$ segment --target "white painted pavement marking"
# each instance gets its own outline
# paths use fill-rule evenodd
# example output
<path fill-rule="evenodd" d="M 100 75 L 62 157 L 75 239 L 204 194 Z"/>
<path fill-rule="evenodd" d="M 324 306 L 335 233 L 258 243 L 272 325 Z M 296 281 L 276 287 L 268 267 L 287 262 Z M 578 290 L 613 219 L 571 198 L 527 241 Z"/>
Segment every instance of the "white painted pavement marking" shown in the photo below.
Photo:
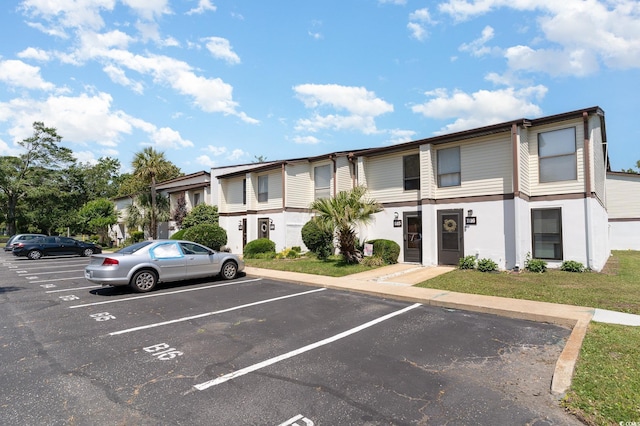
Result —
<path fill-rule="evenodd" d="M 84 276 L 81 276 L 77 277 L 71 277 L 52 279 L 46 279 L 34 281 L 32 281 L 30 282 L 37 283 L 44 283 L 56 281 L 64 281 L 76 279 L 83 279 L 84 281 L 85 277 Z M 33 278 L 38 278 L 37 276 Z M 29 277 L 26 278 L 29 279 Z"/>
<path fill-rule="evenodd" d="M 79 290 L 84 289 L 99 288 L 103 286 L 99 285 L 95 285 L 93 286 L 78 287 L 67 289 L 63 289 L 46 291 L 47 294 L 52 293 L 65 292 Z"/>
<path fill-rule="evenodd" d="M 210 316 L 216 315 L 233 311 L 249 307 L 277 301 L 300 296 L 326 290 L 326 287 L 308 291 L 260 301 L 212 312 L 205 313 L 187 317 L 146 325 L 109 333 L 110 336 L 128 333 L 151 328 L 183 322 Z"/>
<path fill-rule="evenodd" d="M 153 297 L 159 297 L 181 293 L 187 292 L 196 291 L 218 287 L 228 286 L 240 284 L 250 282 L 259 281 L 263 279 L 261 278 L 239 281 L 238 281 L 201 287 L 185 289 L 161 293 L 155 293 L 121 299 L 90 303 L 87 304 L 70 306 L 70 309 L 85 307 L 95 306 L 104 304 L 117 303 Z"/>
<path fill-rule="evenodd" d="M 307 418 L 300 414 L 296 416 L 295 416 L 277 426 L 301 426 L 297 423 L 299 419 L 300 420 L 307 426 L 313 426 L 314 424 L 311 420 Z"/>
<path fill-rule="evenodd" d="M 204 390 L 208 388 L 225 382 L 271 365 L 287 359 L 336 341 L 363 330 L 367 328 L 421 306 L 420 302 L 389 314 L 328 338 L 290 352 L 233 372 L 194 386 L 197 390 Z"/>
<path fill-rule="evenodd" d="M 38 275 L 59 274 L 60 273 L 81 272 L 84 272 L 84 269 L 78 269 L 74 270 L 59 271 L 43 272 L 37 272 Z M 25 274 L 32 274 L 35 272 L 29 271 L 22 272 L 20 271 L 15 271 L 20 275 L 27 273 Z"/>

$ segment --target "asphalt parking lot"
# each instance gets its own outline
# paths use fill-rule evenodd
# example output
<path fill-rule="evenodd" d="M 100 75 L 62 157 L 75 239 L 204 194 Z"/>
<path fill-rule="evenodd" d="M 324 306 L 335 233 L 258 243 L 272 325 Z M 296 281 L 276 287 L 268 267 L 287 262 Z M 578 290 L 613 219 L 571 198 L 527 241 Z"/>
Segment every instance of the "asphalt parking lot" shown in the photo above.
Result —
<path fill-rule="evenodd" d="M 536 424 L 581 424 L 561 410 L 549 390 L 555 362 L 571 330 L 558 326 L 414 304 L 323 288 L 317 288 L 247 276 L 232 281 L 208 280 L 162 285 L 154 292 L 136 295 L 127 288 L 103 288 L 89 283 L 82 277 L 87 258 L 74 257 L 50 258 L 32 261 L 0 252 L 0 319 L 3 325 L 0 340 L 0 422 L 4 425 L 45 424 L 96 424 L 283 425 Z"/>

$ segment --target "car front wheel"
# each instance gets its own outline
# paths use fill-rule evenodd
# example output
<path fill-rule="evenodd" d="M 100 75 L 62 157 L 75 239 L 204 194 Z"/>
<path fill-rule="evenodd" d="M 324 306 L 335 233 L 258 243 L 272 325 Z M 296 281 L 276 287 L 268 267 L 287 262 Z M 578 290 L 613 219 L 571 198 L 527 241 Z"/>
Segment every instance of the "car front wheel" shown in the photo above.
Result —
<path fill-rule="evenodd" d="M 230 261 L 227 262 L 223 264 L 221 271 L 221 277 L 226 280 L 230 280 L 236 278 L 237 274 L 237 266 L 234 262 Z"/>
<path fill-rule="evenodd" d="M 41 258 L 42 256 L 42 252 L 38 250 L 32 250 L 28 252 L 27 257 L 32 260 L 37 260 Z"/>
<path fill-rule="evenodd" d="M 147 292 L 151 291 L 156 285 L 158 280 L 156 273 L 150 270 L 142 270 L 135 273 L 131 280 L 130 285 L 133 290 L 140 293 Z"/>

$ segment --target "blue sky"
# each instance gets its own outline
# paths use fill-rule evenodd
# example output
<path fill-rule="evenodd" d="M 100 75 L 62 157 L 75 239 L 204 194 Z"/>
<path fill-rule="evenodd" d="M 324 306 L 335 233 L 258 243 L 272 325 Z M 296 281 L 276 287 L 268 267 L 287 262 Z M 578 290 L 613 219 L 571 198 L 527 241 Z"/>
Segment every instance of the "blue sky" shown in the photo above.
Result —
<path fill-rule="evenodd" d="M 447 0 L 443 1 L 383 0 L 293 0 L 226 2 L 211 0 L 5 0 L 0 8 L 0 155 L 18 155 L 16 142 L 30 136 L 34 120 L 55 128 L 80 161 L 89 163 L 106 156 L 120 159 L 123 173 L 129 171 L 133 154 L 150 144 L 188 174 L 222 165 L 254 162 L 257 156 L 272 160 L 313 156 L 336 151 L 383 146 L 521 118 L 534 118 L 598 105 L 605 110 L 612 168 L 618 170 L 635 167 L 640 155 L 640 3 L 636 0 Z"/>

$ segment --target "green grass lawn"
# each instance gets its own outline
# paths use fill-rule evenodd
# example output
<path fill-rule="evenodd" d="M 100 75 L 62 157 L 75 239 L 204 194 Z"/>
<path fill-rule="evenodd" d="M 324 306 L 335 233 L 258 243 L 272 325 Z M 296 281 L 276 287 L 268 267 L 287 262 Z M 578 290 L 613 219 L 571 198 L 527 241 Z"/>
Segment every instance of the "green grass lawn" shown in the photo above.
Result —
<path fill-rule="evenodd" d="M 452 291 L 576 305 L 640 314 L 640 251 L 615 251 L 602 273 L 575 273 L 550 270 L 542 274 L 523 272 L 518 274 L 504 272 L 496 273 L 456 270 L 424 282 L 417 286 Z M 611 425 L 623 422 L 640 422 L 640 327 L 629 327 L 607 324 L 591 323 L 580 354 L 571 388 L 562 402 L 564 407 L 586 423 L 592 425 Z M 332 276 L 344 276 L 374 268 L 360 265 L 347 265 L 337 259 L 323 262 L 313 258 L 304 258 L 293 260 L 268 260 L 246 259 L 247 266 Z"/>
<path fill-rule="evenodd" d="M 246 266 L 260 268 L 293 272 L 297 272 L 336 277 L 341 277 L 373 269 L 375 268 L 358 264 L 347 264 L 340 258 L 336 256 L 325 261 L 321 261 L 314 257 L 303 257 L 295 259 L 244 259 Z"/>

